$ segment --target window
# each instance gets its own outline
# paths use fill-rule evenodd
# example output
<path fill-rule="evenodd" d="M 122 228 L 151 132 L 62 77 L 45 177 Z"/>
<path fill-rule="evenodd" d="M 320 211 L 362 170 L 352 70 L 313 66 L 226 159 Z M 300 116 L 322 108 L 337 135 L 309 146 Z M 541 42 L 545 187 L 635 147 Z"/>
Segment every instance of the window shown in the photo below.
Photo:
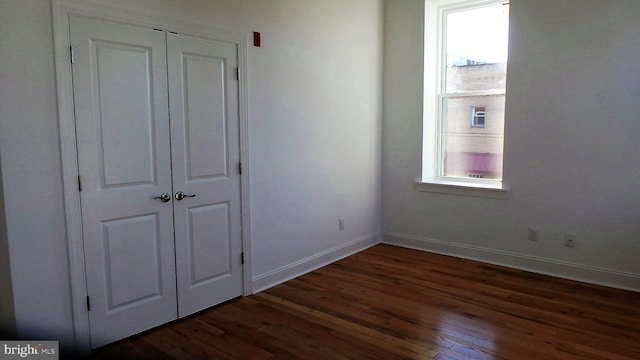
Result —
<path fill-rule="evenodd" d="M 471 187 L 502 189 L 502 176 L 508 36 L 508 4 L 503 1 L 426 0 L 425 29 L 425 82 L 423 160 L 423 183 L 455 185 Z"/>
<path fill-rule="evenodd" d="M 478 106 L 474 106 L 473 108 L 472 106 L 471 117 L 471 127 L 484 127 L 485 125 L 485 108 L 483 105 L 482 107 Z"/>

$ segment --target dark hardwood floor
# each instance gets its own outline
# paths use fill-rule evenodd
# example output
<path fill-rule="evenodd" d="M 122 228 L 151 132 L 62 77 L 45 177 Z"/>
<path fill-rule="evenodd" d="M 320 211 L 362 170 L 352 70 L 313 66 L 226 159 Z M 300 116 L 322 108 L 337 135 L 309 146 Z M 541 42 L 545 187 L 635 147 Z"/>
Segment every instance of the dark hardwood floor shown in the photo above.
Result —
<path fill-rule="evenodd" d="M 386 245 L 377 246 L 255 295 L 237 299 L 194 315 L 94 351 L 93 359 L 456 359 L 502 359 L 509 360 L 532 359 L 640 359 L 640 293 L 602 287 L 491 265 Z"/>

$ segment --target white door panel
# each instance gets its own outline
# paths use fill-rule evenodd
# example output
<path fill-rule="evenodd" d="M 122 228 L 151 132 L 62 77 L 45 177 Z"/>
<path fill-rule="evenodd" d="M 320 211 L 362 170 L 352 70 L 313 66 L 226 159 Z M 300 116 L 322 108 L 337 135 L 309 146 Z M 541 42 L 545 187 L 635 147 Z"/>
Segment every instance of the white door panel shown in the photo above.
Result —
<path fill-rule="evenodd" d="M 109 22 L 72 17 L 70 21 L 71 42 L 75 52 L 73 75 L 79 170 L 82 181 L 81 201 L 88 295 L 91 300 L 90 323 L 92 347 L 100 346 L 176 318 L 176 302 L 174 244 L 171 202 L 165 203 L 153 198 L 164 192 L 172 193 L 169 140 L 166 68 L 166 42 L 162 32 L 115 24 Z"/>
<path fill-rule="evenodd" d="M 95 348 L 242 295 L 241 232 L 239 157 L 238 81 L 235 76 L 238 64 L 237 45 L 207 40 L 93 19 L 71 16 L 70 21 L 71 44 L 74 49 L 73 79 L 79 171 L 82 180 L 81 207 L 88 294 L 91 298 L 90 323 L 91 346 Z M 166 203 L 157 198 L 164 193 L 171 195 Z M 178 200 L 176 192 L 184 192 L 188 197 Z"/>
<path fill-rule="evenodd" d="M 154 164 L 154 135 L 153 91 L 149 77 L 136 74 L 148 75 L 151 70 L 151 53 L 147 47 L 138 47 L 95 40 L 92 43 L 92 53 L 96 66 L 93 78 L 95 81 L 93 91 L 97 114 L 97 132 L 102 145 L 98 147 L 98 165 L 103 173 L 102 185 L 106 187 L 121 186 L 130 186 L 136 184 L 151 184 L 155 183 Z M 122 144 L 135 144 L 135 146 L 122 146 Z"/>
<path fill-rule="evenodd" d="M 141 302 L 146 302 L 157 299 L 162 294 L 161 271 L 161 265 L 158 260 L 160 256 L 160 239 L 157 229 L 159 224 L 157 214 L 152 214 L 112 220 L 103 222 L 103 243 L 106 277 L 107 313 L 118 312 L 136 305 Z M 150 261 L 140 262 L 140 260 L 146 258 Z M 135 242 L 134 246 L 130 242 Z"/>
<path fill-rule="evenodd" d="M 222 277 L 231 275 L 232 252 L 228 241 L 212 242 L 211 239 L 229 239 L 229 208 L 228 203 L 223 203 L 187 208 L 187 236 L 190 253 L 188 258 L 192 259 L 190 272 L 189 285 L 192 288 L 206 285 Z"/>
<path fill-rule="evenodd" d="M 226 137 L 226 125 L 224 87 L 224 75 L 226 68 L 224 59 L 186 54 L 182 54 L 182 62 L 181 66 L 183 81 L 183 109 L 185 149 L 186 173 L 186 181 L 200 180 L 218 176 L 226 176 L 228 171 Z"/>
<path fill-rule="evenodd" d="M 176 252 L 179 316 L 182 317 L 242 294 L 242 280 L 240 218 L 240 185 L 237 167 L 239 159 L 238 102 L 238 82 L 235 76 L 238 62 L 236 45 L 168 33 L 167 42 L 171 120 L 173 175 L 174 190 L 197 196 L 174 202 L 174 219 L 176 231 Z"/>

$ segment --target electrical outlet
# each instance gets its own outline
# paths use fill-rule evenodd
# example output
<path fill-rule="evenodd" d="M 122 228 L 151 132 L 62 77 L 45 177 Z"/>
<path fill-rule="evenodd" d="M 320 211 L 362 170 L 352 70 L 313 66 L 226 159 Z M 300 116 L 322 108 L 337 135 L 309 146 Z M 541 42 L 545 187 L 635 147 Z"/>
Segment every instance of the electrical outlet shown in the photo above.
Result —
<path fill-rule="evenodd" d="M 338 222 L 338 230 L 340 231 L 344 230 L 345 226 L 344 224 L 345 220 L 344 218 L 340 218 Z"/>
<path fill-rule="evenodd" d="M 576 234 L 569 233 L 565 233 L 565 246 L 567 247 L 571 247 L 571 248 L 575 247 L 576 243 Z"/>
<path fill-rule="evenodd" d="M 539 235 L 539 230 L 535 228 L 529 228 L 528 231 L 528 240 L 531 241 L 538 241 Z"/>

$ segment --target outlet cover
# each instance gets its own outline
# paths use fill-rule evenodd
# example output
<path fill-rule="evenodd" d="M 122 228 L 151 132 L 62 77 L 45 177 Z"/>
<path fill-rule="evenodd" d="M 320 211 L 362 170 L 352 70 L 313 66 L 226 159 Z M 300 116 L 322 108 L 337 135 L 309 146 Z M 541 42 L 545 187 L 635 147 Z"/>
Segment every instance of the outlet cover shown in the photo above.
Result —
<path fill-rule="evenodd" d="M 571 248 L 575 247 L 576 243 L 576 238 L 577 238 L 576 234 L 568 233 L 566 233 L 565 236 L 565 246 L 567 247 L 571 247 Z"/>

